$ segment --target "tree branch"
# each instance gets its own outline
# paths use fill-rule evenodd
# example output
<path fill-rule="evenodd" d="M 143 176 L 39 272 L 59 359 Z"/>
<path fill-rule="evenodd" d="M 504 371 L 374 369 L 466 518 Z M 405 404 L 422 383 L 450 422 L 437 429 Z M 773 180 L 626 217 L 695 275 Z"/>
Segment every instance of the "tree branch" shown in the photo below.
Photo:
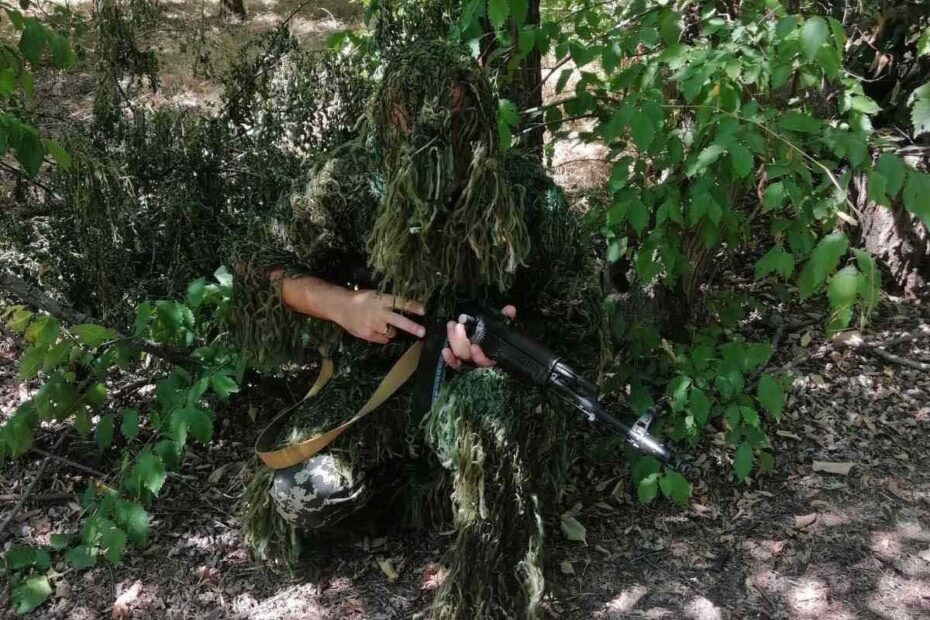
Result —
<path fill-rule="evenodd" d="M 0 272 L 0 288 L 27 305 L 46 312 L 70 324 L 99 323 L 92 317 L 61 303 L 36 287 L 11 274 Z M 118 333 L 117 337 L 143 352 L 178 365 L 191 365 L 197 363 L 194 359 L 179 349 L 140 338 Z"/>

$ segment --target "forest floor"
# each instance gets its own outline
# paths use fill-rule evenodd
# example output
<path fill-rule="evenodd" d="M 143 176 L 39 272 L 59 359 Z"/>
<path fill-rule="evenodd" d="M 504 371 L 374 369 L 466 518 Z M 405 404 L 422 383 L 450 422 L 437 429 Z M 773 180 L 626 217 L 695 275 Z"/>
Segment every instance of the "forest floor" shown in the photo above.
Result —
<path fill-rule="evenodd" d="M 825 340 L 818 327 L 791 328 L 810 323 L 810 313 L 790 313 L 771 368 L 782 367 L 796 378 L 782 422 L 770 428 L 776 460 L 774 471 L 742 486 L 734 483 L 720 434 L 681 456 L 679 467 L 696 485 L 689 509 L 639 506 L 632 494 L 626 468 L 581 456 L 576 463 L 561 511 L 578 505 L 577 518 L 587 527 L 587 545 L 563 540 L 557 526 L 549 525 L 546 610 L 552 618 L 786 618 L 832 620 L 859 618 L 930 619 L 930 373 Z M 129 553 L 120 567 L 100 566 L 77 575 L 64 568 L 52 578 L 56 592 L 37 617 L 60 618 L 412 618 L 426 611 L 438 580 L 448 536 L 388 529 L 378 537 L 359 536 L 316 551 L 292 572 L 275 572 L 251 559 L 240 538 L 235 510 L 245 484 L 251 453 L 249 410 L 268 405 L 247 391 L 226 411 L 218 413 L 218 438 L 209 450 L 189 450 L 182 475 L 173 475 L 154 507 L 150 544 L 143 550 Z M 80 512 L 76 496 L 93 477 L 62 460 L 53 460 L 4 544 L 47 543 L 50 533 L 72 529 Z M 914 337 L 884 348 L 906 360 L 930 364 L 930 311 L 924 306 L 886 299 L 864 338 L 878 344 Z M 0 341 L 0 414 L 8 414 L 31 390 L 15 375 L 18 343 L 6 334 Z M 0 516 L 35 476 L 41 457 L 14 462 L 0 473 Z M 73 437 L 59 455 L 90 467 L 103 467 L 93 441 Z M 385 560 L 397 575 L 392 580 L 384 570 Z M 47 448 L 50 440 L 39 437 L 37 444 Z"/>
<path fill-rule="evenodd" d="M 788 618 L 828 620 L 930 618 L 930 373 L 824 337 L 822 307 L 784 307 L 769 297 L 772 317 L 758 317 L 743 324 L 745 335 L 757 341 L 773 341 L 778 320 L 784 327 L 769 369 L 782 368 L 796 379 L 780 424 L 770 426 L 776 463 L 773 472 L 736 485 L 721 432 L 681 456 L 679 468 L 696 486 L 687 510 L 664 503 L 644 508 L 636 502 L 626 466 L 579 456 L 560 511 L 578 507 L 577 519 L 587 527 L 587 544 L 563 540 L 556 523 L 549 526 L 545 611 L 551 618 Z M 33 617 L 50 618 L 340 618 L 362 619 L 409 618 L 426 615 L 450 539 L 447 534 L 388 530 L 375 536 L 360 536 L 315 552 L 291 572 L 277 572 L 251 559 L 240 538 L 235 508 L 247 482 L 255 426 L 250 414 L 270 408 L 258 393 L 246 390 L 217 415 L 216 440 L 210 449 L 188 450 L 182 474 L 172 476 L 154 507 L 149 546 L 128 554 L 120 567 L 99 566 L 76 575 L 62 565 L 52 579 L 55 594 Z M 145 103 L 205 104 L 217 94 L 217 81 L 194 70 L 198 24 L 204 24 L 209 58 L 217 65 L 243 36 L 271 28 L 300 3 L 245 0 L 250 19 L 243 25 L 227 25 L 215 17 L 217 5 L 188 2 L 166 2 L 166 28 L 154 40 L 163 65 L 162 87 L 156 95 L 137 93 Z M 106 469 L 93 442 L 74 436 L 59 450 L 0 542 L 0 550 L 15 544 L 47 543 L 50 533 L 73 530 L 80 514 L 77 496 L 95 476 L 75 466 Z M 930 364 L 929 306 L 885 298 L 863 338 L 910 362 Z M 318 45 L 328 33 L 359 21 L 358 6 L 323 1 L 306 4 L 292 22 L 293 30 L 309 44 Z M 35 389 L 17 377 L 18 339 L 0 330 L 0 421 Z M 35 477 L 44 456 L 32 455 L 0 469 L 0 521 Z M 557 153 L 555 176 L 565 185 L 595 183 L 601 173 L 590 161 L 598 155 L 568 146 Z M 88 111 L 93 84 L 72 80 L 63 86 L 74 119 Z M 11 616 L 6 595 L 0 598 L 0 617 Z M 50 449 L 49 437 L 39 436 L 37 447 Z"/>

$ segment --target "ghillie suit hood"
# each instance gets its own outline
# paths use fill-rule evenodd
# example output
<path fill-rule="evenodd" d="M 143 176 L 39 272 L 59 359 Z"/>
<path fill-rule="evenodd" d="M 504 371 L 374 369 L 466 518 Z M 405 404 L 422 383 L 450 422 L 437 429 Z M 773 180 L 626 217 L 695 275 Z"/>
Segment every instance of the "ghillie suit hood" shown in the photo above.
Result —
<path fill-rule="evenodd" d="M 509 188 L 499 150 L 496 122 L 497 100 L 484 73 L 465 50 L 439 41 L 413 43 L 389 62 L 369 107 L 372 136 L 383 170 L 385 189 L 368 243 L 371 265 L 398 294 L 426 301 L 437 292 L 449 291 L 472 296 L 489 288 L 506 291 L 530 249 L 524 214 L 523 196 Z"/>

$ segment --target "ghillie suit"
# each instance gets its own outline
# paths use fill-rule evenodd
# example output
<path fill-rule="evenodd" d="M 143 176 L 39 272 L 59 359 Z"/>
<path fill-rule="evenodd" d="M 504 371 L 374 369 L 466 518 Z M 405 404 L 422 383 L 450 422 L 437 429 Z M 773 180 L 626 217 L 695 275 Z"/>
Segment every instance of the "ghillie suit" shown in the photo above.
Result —
<path fill-rule="evenodd" d="M 477 301 L 496 307 L 513 302 L 519 309 L 521 326 L 567 358 L 572 365 L 594 378 L 603 359 L 602 293 L 590 248 L 561 193 L 536 163 L 513 152 L 501 157 L 496 128 L 497 102 L 483 73 L 463 50 L 435 42 L 413 43 L 389 62 L 370 104 L 367 122 L 356 138 L 316 158 L 278 221 L 267 222 L 238 244 L 233 304 L 236 332 L 246 350 L 264 365 L 301 358 L 321 347 L 333 353 L 337 370 L 329 385 L 292 415 L 277 441 L 287 446 L 335 426 L 355 412 L 406 346 L 402 341 L 383 346 L 345 337 L 335 325 L 295 313 L 280 302 L 279 282 L 268 277 L 272 270 L 314 275 L 333 282 L 380 289 L 426 302 L 425 324 L 442 323 L 462 300 Z M 568 460 L 565 438 L 576 415 L 570 408 L 492 368 L 453 373 L 429 412 L 411 409 L 411 387 L 403 388 L 374 413 L 335 440 L 325 451 L 294 467 L 273 472 L 261 467 L 247 493 L 242 516 L 248 542 L 270 559 L 293 559 L 302 533 L 336 524 L 384 487 L 384 471 L 401 472 L 391 490 L 407 523 L 420 524 L 448 519 L 448 497 L 457 534 L 447 560 L 449 571 L 432 609 L 438 618 L 533 617 L 542 596 L 543 508 L 555 507 Z"/>

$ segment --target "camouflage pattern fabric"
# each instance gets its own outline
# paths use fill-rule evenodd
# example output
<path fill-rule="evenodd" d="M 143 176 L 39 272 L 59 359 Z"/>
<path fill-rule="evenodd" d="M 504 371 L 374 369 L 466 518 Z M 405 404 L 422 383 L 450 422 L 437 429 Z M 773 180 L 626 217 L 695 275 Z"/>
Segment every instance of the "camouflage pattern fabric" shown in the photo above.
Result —
<path fill-rule="evenodd" d="M 446 321 L 463 300 L 497 307 L 514 302 L 521 328 L 540 339 L 585 375 L 596 379 L 607 351 L 601 282 L 592 246 L 559 190 L 538 163 L 512 150 L 501 156 L 496 132 L 496 101 L 484 76 L 464 50 L 432 41 L 414 44 L 394 55 L 372 100 L 368 119 L 355 139 L 314 159 L 277 218 L 255 225 L 254 234 L 237 244 L 232 310 L 235 333 L 260 362 L 303 359 L 322 344 L 335 356 L 336 374 L 324 389 L 292 416 L 278 438 L 279 447 L 298 442 L 343 422 L 358 409 L 409 342 L 374 345 L 343 335 L 336 325 L 298 314 L 281 303 L 277 284 L 266 276 L 272 270 L 313 275 L 335 283 L 416 295 L 428 308 L 422 324 Z M 259 466 L 244 498 L 242 517 L 245 539 L 261 557 L 294 561 L 303 536 L 363 508 L 373 487 L 369 473 L 387 467 L 408 474 L 395 495 L 410 526 L 452 522 L 457 533 L 445 560 L 450 571 L 432 607 L 435 619 L 535 617 L 544 591 L 542 566 L 545 514 L 557 514 L 559 490 L 570 460 L 565 438 L 580 418 L 570 407 L 494 369 L 450 373 L 439 400 L 429 412 L 412 411 L 408 384 L 373 414 L 341 435 L 320 455 L 287 471 L 273 472 Z M 472 103 L 455 133 L 449 111 L 451 86 L 461 83 Z M 405 105 L 409 133 L 390 127 L 398 99 Z"/>

